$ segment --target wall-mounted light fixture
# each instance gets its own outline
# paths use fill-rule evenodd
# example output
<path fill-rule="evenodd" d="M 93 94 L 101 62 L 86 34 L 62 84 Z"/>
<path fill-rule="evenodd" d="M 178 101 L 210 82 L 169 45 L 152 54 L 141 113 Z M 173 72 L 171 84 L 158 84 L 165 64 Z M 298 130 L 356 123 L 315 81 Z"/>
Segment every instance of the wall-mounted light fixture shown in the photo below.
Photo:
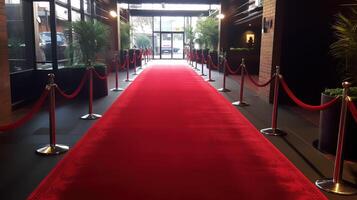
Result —
<path fill-rule="evenodd" d="M 224 19 L 225 15 L 221 13 L 217 15 L 217 18 L 221 20 Z"/>
<path fill-rule="evenodd" d="M 116 18 L 117 16 L 117 15 L 116 11 L 112 10 L 110 11 L 109 12 L 109 13 L 111 17 Z"/>

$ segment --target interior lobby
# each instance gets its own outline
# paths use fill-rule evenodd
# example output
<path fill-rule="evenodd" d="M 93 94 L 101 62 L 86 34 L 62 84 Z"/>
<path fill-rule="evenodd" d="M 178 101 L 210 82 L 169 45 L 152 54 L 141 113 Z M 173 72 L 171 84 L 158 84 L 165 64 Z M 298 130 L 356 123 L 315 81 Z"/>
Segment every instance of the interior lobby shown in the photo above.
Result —
<path fill-rule="evenodd" d="M 98 199 L 159 200 L 308 199 L 357 200 L 357 69 L 355 61 L 357 57 L 357 4 L 355 0 L 303 1 L 299 0 L 44 0 L 0 0 L 0 174 L 0 199 Z"/>

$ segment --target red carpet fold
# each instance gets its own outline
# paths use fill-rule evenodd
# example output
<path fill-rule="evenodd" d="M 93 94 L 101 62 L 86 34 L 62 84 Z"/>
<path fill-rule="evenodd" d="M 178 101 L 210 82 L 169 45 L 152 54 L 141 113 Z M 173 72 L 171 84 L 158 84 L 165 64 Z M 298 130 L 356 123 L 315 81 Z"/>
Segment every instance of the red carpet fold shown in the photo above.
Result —
<path fill-rule="evenodd" d="M 322 193 L 266 139 L 256 129 L 246 118 L 212 87 L 187 66 L 167 65 L 159 65 L 146 68 L 116 101 L 105 114 L 58 164 L 31 195 L 28 199 L 98 199 L 143 200 L 273 200 L 309 200 L 326 199 Z"/>

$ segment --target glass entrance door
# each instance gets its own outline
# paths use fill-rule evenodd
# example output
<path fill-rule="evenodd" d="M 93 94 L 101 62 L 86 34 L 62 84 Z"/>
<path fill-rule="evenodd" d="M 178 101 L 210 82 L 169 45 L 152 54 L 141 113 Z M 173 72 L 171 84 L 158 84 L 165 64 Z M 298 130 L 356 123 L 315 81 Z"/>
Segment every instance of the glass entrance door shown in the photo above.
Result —
<path fill-rule="evenodd" d="M 172 52 L 172 58 L 178 59 L 182 59 L 184 58 L 183 55 L 184 41 L 184 37 L 183 33 L 173 33 L 172 40 L 173 47 Z"/>
<path fill-rule="evenodd" d="M 164 59 L 173 59 L 171 58 L 178 59 L 183 59 L 183 50 L 184 44 L 183 37 L 184 39 L 183 33 L 179 33 L 172 32 L 168 33 L 161 33 L 161 42 L 160 46 L 161 58 Z"/>
<path fill-rule="evenodd" d="M 172 58 L 172 33 L 161 33 L 161 58 Z"/>

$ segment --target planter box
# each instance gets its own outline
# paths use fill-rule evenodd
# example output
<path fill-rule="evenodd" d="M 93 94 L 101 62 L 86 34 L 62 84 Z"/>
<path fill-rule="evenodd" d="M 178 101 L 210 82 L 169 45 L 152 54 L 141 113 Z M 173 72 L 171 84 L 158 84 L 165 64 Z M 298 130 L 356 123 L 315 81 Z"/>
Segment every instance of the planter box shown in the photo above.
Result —
<path fill-rule="evenodd" d="M 339 102 L 327 109 L 320 112 L 320 128 L 319 134 L 318 149 L 322 152 L 332 154 L 336 153 L 337 142 L 339 123 L 340 114 L 341 106 L 340 100 Z M 356 132 L 357 128 L 357 125 L 348 110 L 346 120 L 346 128 L 344 150 L 344 156 L 346 159 L 357 160 L 357 136 Z M 328 96 L 324 94 L 321 94 L 321 104 L 331 101 L 335 97 Z"/>

